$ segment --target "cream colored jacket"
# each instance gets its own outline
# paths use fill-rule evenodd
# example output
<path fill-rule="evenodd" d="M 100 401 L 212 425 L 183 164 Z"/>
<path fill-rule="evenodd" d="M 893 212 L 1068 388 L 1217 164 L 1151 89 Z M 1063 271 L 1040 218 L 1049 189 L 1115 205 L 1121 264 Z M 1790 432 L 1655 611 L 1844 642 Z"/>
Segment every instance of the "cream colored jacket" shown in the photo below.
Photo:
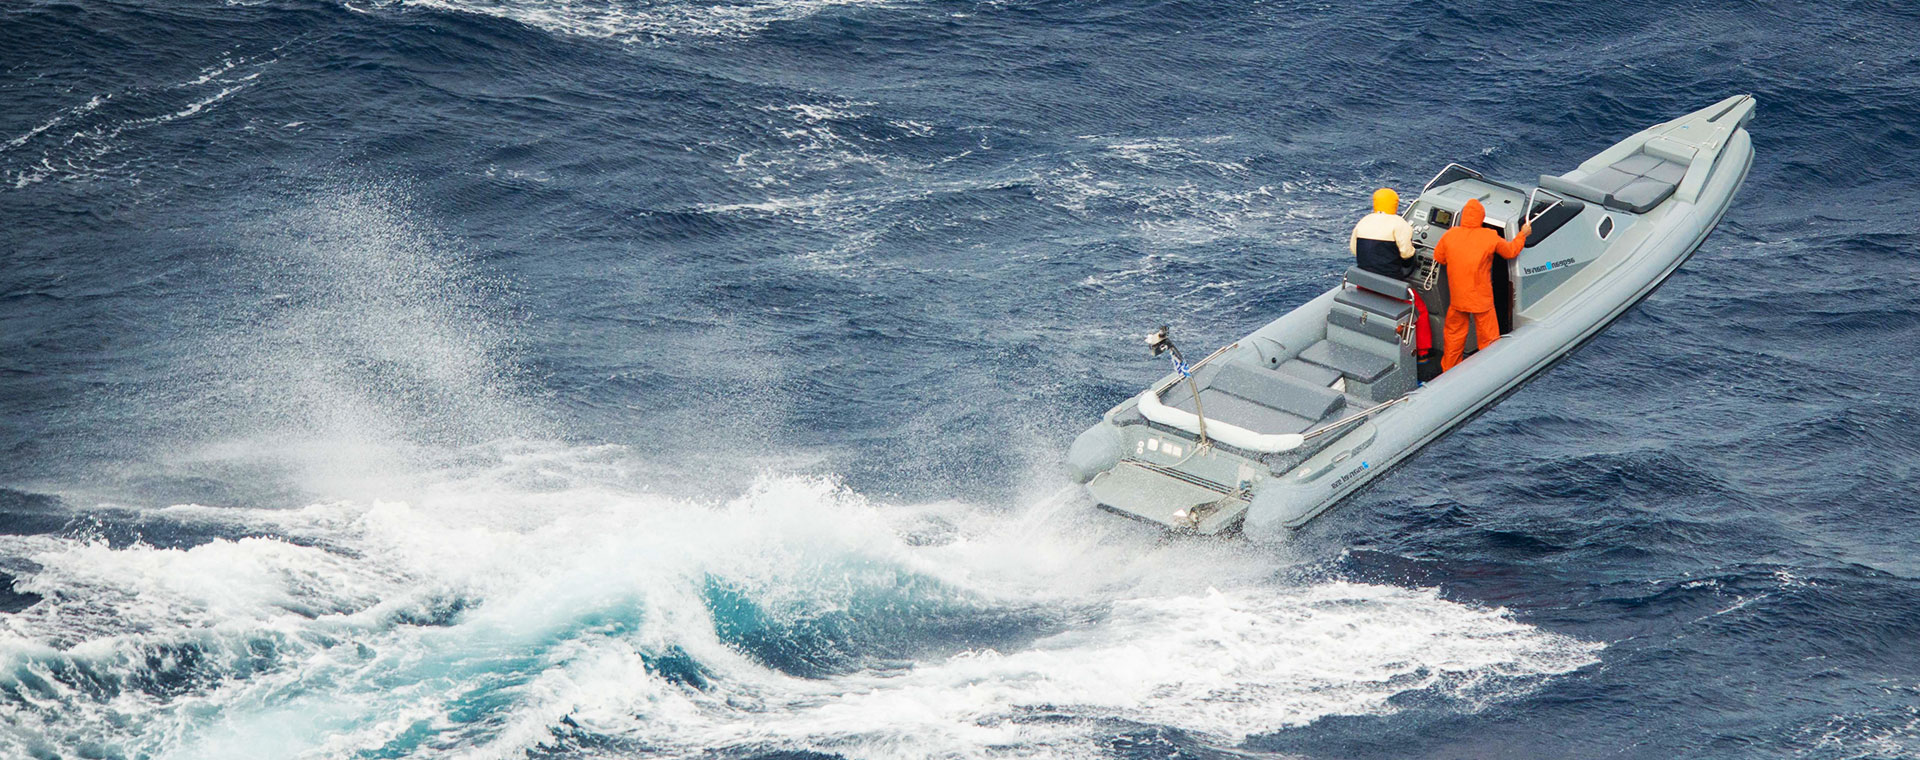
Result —
<path fill-rule="evenodd" d="M 1412 242 L 1412 232 L 1411 225 L 1399 215 L 1373 211 L 1361 219 L 1350 236 L 1349 244 L 1350 254 L 1357 255 L 1357 240 L 1362 238 L 1395 242 L 1402 259 L 1412 258 L 1415 252 Z"/>

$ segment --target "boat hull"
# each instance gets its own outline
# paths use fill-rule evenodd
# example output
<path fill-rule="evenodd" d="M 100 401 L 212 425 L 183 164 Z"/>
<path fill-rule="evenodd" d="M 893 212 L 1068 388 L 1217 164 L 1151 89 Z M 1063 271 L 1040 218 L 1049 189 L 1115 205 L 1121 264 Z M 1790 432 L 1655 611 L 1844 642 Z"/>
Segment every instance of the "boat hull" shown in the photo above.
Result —
<path fill-rule="evenodd" d="M 1101 423 L 1083 434 L 1069 454 L 1070 469 L 1104 508 L 1181 531 L 1209 534 L 1241 530 L 1256 536 L 1293 532 L 1375 481 L 1439 438 L 1477 416 L 1585 344 L 1663 284 L 1706 240 L 1743 184 L 1753 160 L 1751 139 L 1742 127 L 1753 105 L 1747 98 L 1737 122 L 1715 137 L 1713 162 L 1677 197 L 1645 215 L 1598 214 L 1619 220 L 1622 226 L 1611 246 L 1553 294 L 1518 312 L 1515 329 L 1453 370 L 1408 393 L 1390 408 L 1334 432 L 1339 437 L 1277 467 L 1273 456 L 1218 445 L 1196 446 L 1192 435 L 1141 419 L 1136 398 L 1111 409 Z M 1338 287 L 1243 338 L 1241 351 L 1260 352 L 1267 346 L 1299 345 L 1324 332 L 1328 312 Z"/>
<path fill-rule="evenodd" d="M 1249 533 L 1268 533 L 1300 527 L 1391 470 L 1434 441 L 1480 414 L 1591 340 L 1657 289 L 1704 243 L 1744 180 L 1752 160 L 1750 140 L 1743 131 L 1736 136 L 1723 159 L 1737 162 L 1704 191 L 1696 213 L 1677 219 L 1610 276 L 1608 283 L 1545 319 L 1530 323 L 1473 356 L 1474 372 L 1444 373 L 1373 424 L 1379 430 L 1370 444 L 1339 461 L 1325 461 L 1328 472 L 1274 481 L 1252 497 L 1245 521 Z"/>

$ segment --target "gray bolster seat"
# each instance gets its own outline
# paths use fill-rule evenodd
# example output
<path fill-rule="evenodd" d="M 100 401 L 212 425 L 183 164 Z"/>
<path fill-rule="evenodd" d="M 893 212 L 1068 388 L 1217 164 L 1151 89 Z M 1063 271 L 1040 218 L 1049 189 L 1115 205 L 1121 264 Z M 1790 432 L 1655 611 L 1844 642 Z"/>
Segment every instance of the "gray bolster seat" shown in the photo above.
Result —
<path fill-rule="evenodd" d="M 1345 274 L 1345 282 L 1384 295 L 1400 298 L 1405 298 L 1410 287 L 1407 281 L 1372 272 L 1356 266 L 1349 268 Z"/>
<path fill-rule="evenodd" d="M 1539 179 L 1539 187 L 1569 197 L 1596 204 L 1607 205 L 1611 199 L 1611 194 L 1573 178 L 1570 174 L 1566 176 L 1552 175 L 1541 175 Z"/>
<path fill-rule="evenodd" d="M 1311 428 L 1314 423 L 1331 415 L 1344 406 L 1344 397 L 1338 392 L 1304 379 L 1293 373 L 1269 371 L 1230 362 L 1215 365 L 1196 375 L 1207 417 L 1262 433 L 1298 433 Z M 1195 405 L 1186 383 L 1180 383 L 1165 392 L 1163 404 L 1194 413 Z"/>
<path fill-rule="evenodd" d="M 1642 151 L 1589 174 L 1576 171 L 1561 176 L 1541 175 L 1540 186 L 1544 189 L 1589 202 L 1601 204 L 1613 210 L 1644 214 L 1672 195 L 1688 168 L 1687 164 Z"/>

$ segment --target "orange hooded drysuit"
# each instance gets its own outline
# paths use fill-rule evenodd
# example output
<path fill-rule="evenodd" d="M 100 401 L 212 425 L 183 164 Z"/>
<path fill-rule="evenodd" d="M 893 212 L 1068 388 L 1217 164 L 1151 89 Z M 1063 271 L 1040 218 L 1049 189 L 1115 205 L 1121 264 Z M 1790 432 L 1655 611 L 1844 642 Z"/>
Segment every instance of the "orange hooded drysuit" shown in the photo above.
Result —
<path fill-rule="evenodd" d="M 1433 257 L 1435 264 L 1447 266 L 1450 299 L 1443 332 L 1444 348 L 1441 365 L 1444 372 L 1462 361 L 1470 319 L 1477 329 L 1478 347 L 1484 350 L 1500 337 L 1490 279 L 1492 258 L 1495 254 L 1508 259 L 1515 258 L 1524 247 L 1525 234 L 1517 235 L 1514 240 L 1503 240 L 1495 230 L 1482 226 L 1486 211 L 1478 199 L 1470 199 L 1462 207 L 1458 225 L 1446 232 L 1434 247 Z"/>

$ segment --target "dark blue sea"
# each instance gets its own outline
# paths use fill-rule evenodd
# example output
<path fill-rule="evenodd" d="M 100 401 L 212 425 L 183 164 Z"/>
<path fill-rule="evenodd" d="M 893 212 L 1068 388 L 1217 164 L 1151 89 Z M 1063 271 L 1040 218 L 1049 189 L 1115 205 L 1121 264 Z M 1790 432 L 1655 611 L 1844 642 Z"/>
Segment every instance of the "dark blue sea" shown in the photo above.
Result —
<path fill-rule="evenodd" d="M 1920 758 L 1920 91 L 1920 8 L 1908 2 L 1013 0 L 16 0 L 0 5 L 0 757 L 74 760 L 316 758 Z M 1568 360 L 1290 539 L 1174 539 L 1096 509 L 1060 470 L 1073 435 L 1165 370 L 1137 337 L 1163 322 L 1194 352 L 1231 341 L 1338 282 L 1348 231 L 1378 185 L 1412 192 L 1452 160 L 1513 181 L 1566 170 L 1626 135 L 1740 92 L 1756 95 L 1753 172 L 1714 235 L 1664 287 Z"/>

